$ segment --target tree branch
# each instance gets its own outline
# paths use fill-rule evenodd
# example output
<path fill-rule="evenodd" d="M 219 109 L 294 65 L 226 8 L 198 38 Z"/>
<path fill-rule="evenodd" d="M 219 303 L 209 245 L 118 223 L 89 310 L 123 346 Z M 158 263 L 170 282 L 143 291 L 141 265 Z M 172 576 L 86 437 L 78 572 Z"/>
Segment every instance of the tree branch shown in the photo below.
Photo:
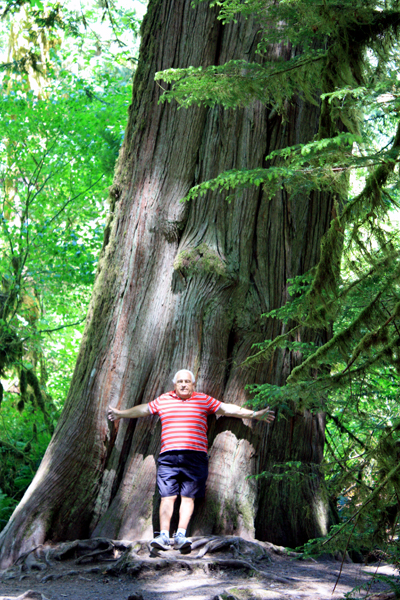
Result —
<path fill-rule="evenodd" d="M 361 513 L 364 509 L 375 497 L 387 484 L 390 480 L 400 469 L 400 462 L 389 473 L 381 484 L 375 488 L 369 499 L 365 501 L 362 505 L 339 529 L 335 531 L 335 533 L 322 543 L 323 547 L 325 545 L 333 539 L 352 521 Z"/>

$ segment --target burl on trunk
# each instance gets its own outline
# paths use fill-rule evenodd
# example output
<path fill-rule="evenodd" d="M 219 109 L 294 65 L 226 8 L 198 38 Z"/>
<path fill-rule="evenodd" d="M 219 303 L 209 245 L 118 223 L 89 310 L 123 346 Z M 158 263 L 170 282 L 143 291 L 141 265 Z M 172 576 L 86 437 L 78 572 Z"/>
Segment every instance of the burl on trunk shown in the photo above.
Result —
<path fill-rule="evenodd" d="M 216 12 L 202 3 L 192 9 L 191 0 L 151 0 L 142 30 L 142 42 L 126 133 L 111 194 L 111 211 L 85 332 L 65 409 L 35 479 L 0 537 L 2 562 L 5 567 L 26 551 L 48 539 L 63 540 L 99 535 L 125 539 L 152 535 L 155 506 L 155 457 L 159 450 L 159 425 L 154 417 L 120 422 L 116 427 L 105 420 L 108 403 L 123 409 L 150 400 L 171 387 L 171 377 L 178 368 L 190 368 L 198 377 L 197 388 L 229 403 L 241 404 L 248 399 L 244 385 L 255 382 L 284 383 L 294 360 L 290 352 L 277 353 L 271 362 L 250 370 L 238 367 L 251 351 L 252 344 L 282 333 L 281 324 L 259 318 L 262 313 L 281 305 L 287 300 L 287 278 L 303 273 L 317 262 L 320 241 L 330 222 L 332 196 L 323 192 L 289 198 L 284 189 L 271 200 L 257 187 L 238 192 L 227 202 L 226 194 L 214 192 L 189 203 L 180 202 L 192 186 L 228 169 L 264 166 L 266 155 L 276 149 L 310 140 L 318 129 L 319 109 L 298 99 L 288 105 L 285 120 L 258 101 L 239 111 L 202 107 L 179 110 L 177 103 L 158 104 L 162 90 L 154 81 L 154 73 L 167 68 L 219 64 L 237 57 L 256 61 L 257 25 L 250 21 L 224 26 L 216 19 Z M 293 546 L 325 532 L 326 517 L 318 467 L 322 457 L 324 426 L 323 416 L 300 413 L 277 420 L 270 426 L 223 418 L 210 422 L 210 473 L 206 500 L 198 507 L 189 533 L 233 533 Z M 311 477 L 295 481 L 246 478 L 290 459 L 304 462 Z M 291 49 L 282 45 L 271 50 L 270 59 L 289 57 Z"/>

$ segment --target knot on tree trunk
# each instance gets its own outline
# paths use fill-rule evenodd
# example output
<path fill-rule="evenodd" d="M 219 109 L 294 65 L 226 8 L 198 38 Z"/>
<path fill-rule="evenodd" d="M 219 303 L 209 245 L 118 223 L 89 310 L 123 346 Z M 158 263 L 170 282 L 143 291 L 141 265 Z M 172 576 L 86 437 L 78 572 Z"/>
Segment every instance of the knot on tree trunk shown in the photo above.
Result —
<path fill-rule="evenodd" d="M 206 243 L 203 243 L 195 247 L 188 247 L 179 252 L 174 261 L 174 269 L 182 273 L 185 277 L 196 273 L 211 274 L 221 277 L 228 277 L 226 261 L 217 251 L 213 249 Z"/>
<path fill-rule="evenodd" d="M 159 230 L 166 239 L 168 243 L 178 243 L 180 238 L 180 234 L 184 226 L 184 223 L 180 221 L 172 221 L 165 219 L 158 219 L 158 226 Z"/>
<path fill-rule="evenodd" d="M 110 197 L 114 200 L 118 200 L 120 197 L 122 193 L 122 191 L 121 187 L 117 184 L 113 184 L 109 189 L 109 193 Z"/>

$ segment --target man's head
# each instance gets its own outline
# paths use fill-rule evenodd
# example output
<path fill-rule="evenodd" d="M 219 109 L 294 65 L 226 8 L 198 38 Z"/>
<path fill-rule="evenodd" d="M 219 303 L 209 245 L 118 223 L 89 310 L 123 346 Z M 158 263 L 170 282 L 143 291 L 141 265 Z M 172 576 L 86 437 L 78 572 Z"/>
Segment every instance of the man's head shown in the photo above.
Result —
<path fill-rule="evenodd" d="M 195 378 L 192 372 L 188 370 L 180 370 L 174 375 L 173 382 L 175 386 L 174 389 L 177 395 L 182 399 L 188 399 L 192 394 L 194 390 L 195 384 Z"/>

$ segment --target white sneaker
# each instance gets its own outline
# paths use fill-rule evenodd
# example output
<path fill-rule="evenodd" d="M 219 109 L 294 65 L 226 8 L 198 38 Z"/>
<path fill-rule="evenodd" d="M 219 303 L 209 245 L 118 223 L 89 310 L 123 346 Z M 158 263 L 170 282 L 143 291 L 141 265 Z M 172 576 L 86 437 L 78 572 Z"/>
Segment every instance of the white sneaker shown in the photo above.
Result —
<path fill-rule="evenodd" d="M 169 550 L 171 546 L 169 537 L 166 534 L 162 533 L 153 539 L 150 544 L 151 547 L 164 550 Z"/>
<path fill-rule="evenodd" d="M 184 536 L 184 535 L 180 532 L 176 534 L 174 534 L 174 548 L 180 550 L 184 549 L 188 549 L 191 545 L 191 541 Z"/>

